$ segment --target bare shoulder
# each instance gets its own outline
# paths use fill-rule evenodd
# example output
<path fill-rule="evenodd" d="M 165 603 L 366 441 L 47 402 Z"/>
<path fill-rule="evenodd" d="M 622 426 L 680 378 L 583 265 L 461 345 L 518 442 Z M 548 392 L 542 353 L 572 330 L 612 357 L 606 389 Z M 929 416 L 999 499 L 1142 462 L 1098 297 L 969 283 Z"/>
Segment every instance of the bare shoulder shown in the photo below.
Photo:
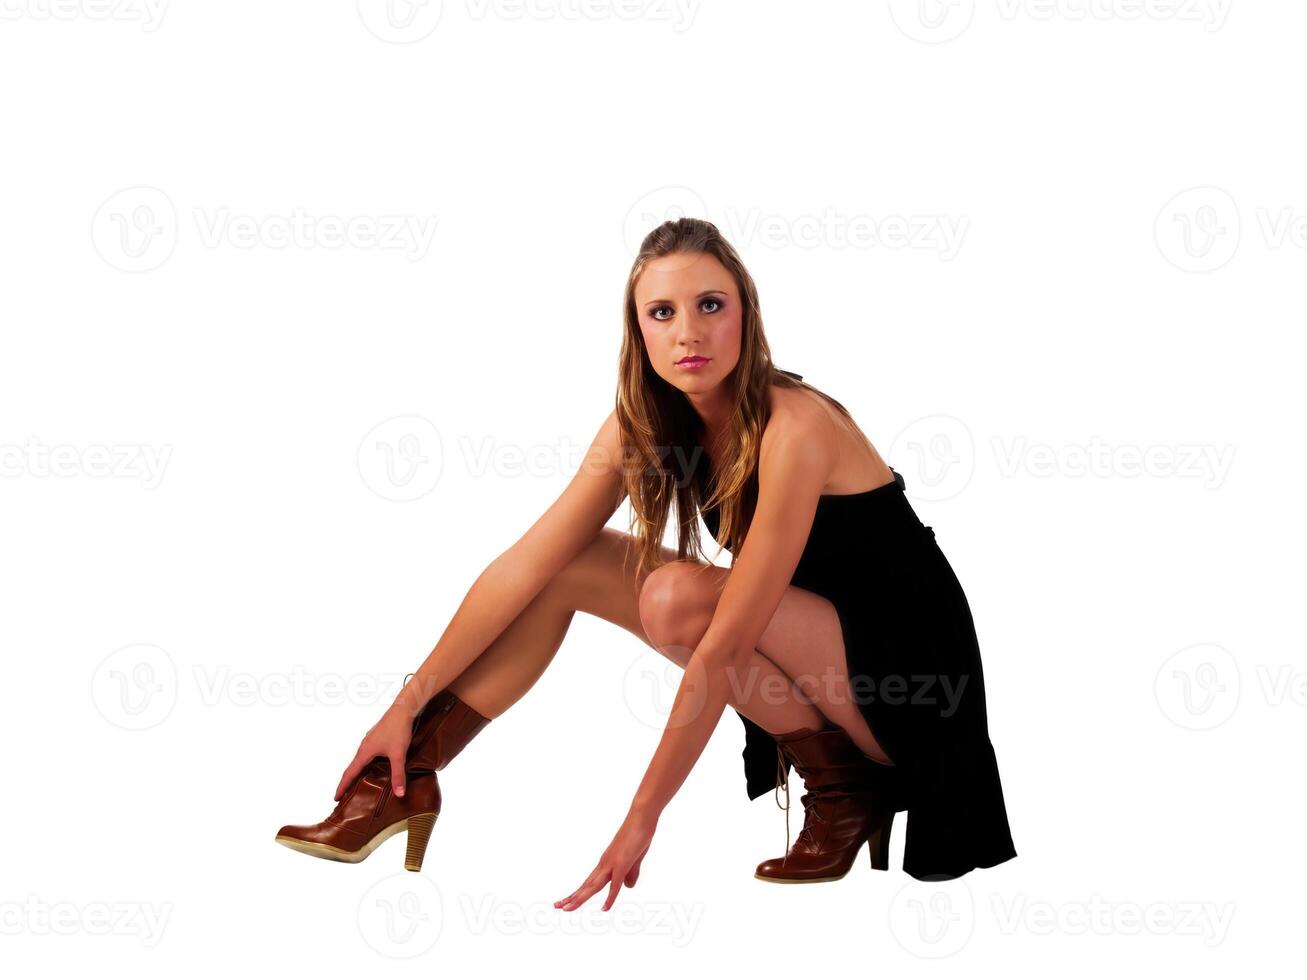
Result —
<path fill-rule="evenodd" d="M 824 489 L 831 494 L 855 493 L 890 482 L 894 475 L 874 446 L 861 430 L 818 393 L 804 388 L 784 388 L 773 386 L 772 393 L 773 414 L 764 433 L 763 444 L 767 444 L 767 435 L 775 423 L 777 437 L 791 434 L 799 439 L 812 440 L 813 448 L 807 465 L 821 466 L 829 482 Z"/>
<path fill-rule="evenodd" d="M 820 398 L 807 390 L 773 386 L 771 390 L 771 413 L 762 436 L 760 454 L 765 457 L 775 454 L 783 456 L 789 465 L 798 465 L 821 474 L 824 483 L 840 459 L 842 433 Z"/>
<path fill-rule="evenodd" d="M 771 390 L 771 415 L 763 437 L 765 443 L 768 432 L 775 431 L 776 435 L 795 435 L 805 438 L 825 441 L 829 440 L 837 449 L 840 433 L 830 408 L 820 396 L 806 389 L 773 386 Z"/>
<path fill-rule="evenodd" d="M 597 465 L 606 472 L 621 473 L 622 448 L 620 427 L 617 417 L 617 410 L 613 407 L 602 422 L 592 443 L 590 461 L 592 465 Z"/>

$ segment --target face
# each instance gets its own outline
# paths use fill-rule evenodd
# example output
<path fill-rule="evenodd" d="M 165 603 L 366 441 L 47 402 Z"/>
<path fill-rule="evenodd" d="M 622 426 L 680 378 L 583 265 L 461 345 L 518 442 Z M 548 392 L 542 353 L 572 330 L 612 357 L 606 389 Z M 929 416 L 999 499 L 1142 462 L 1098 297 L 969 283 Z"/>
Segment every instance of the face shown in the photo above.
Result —
<path fill-rule="evenodd" d="M 682 391 L 697 407 L 708 408 L 707 396 L 729 375 L 739 359 L 742 325 L 742 305 L 732 274 L 715 256 L 703 253 L 666 255 L 650 261 L 637 279 L 634 295 L 637 318 L 652 367 L 661 378 Z M 696 362 L 683 360 L 691 355 L 705 359 Z"/>

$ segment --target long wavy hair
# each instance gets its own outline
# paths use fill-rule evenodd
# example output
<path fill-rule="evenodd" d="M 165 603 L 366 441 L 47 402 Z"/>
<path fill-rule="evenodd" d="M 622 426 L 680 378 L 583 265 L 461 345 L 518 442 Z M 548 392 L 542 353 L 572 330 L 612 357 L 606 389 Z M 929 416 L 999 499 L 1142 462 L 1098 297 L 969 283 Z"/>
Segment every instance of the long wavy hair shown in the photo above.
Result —
<path fill-rule="evenodd" d="M 643 239 L 625 284 L 623 304 L 624 330 L 615 407 L 621 435 L 624 484 L 632 506 L 629 531 L 638 545 L 638 573 L 644 574 L 664 563 L 659 552 L 674 502 L 678 516 L 677 559 L 695 557 L 706 560 L 696 519 L 700 510 L 719 506 L 718 543 L 734 556 L 744 540 L 757 501 L 757 471 L 762 435 L 770 416 L 770 386 L 807 388 L 826 400 L 861 434 L 849 411 L 834 398 L 774 365 L 763 327 L 756 284 L 737 253 L 710 221 L 686 217 L 662 223 Z M 709 462 L 700 443 L 705 427 L 683 393 L 655 373 L 639 327 L 634 293 L 636 281 L 652 258 L 676 254 L 710 254 L 732 273 L 743 308 L 739 362 L 725 380 L 733 403 L 730 421 L 711 450 L 723 465 L 707 479 Z"/>

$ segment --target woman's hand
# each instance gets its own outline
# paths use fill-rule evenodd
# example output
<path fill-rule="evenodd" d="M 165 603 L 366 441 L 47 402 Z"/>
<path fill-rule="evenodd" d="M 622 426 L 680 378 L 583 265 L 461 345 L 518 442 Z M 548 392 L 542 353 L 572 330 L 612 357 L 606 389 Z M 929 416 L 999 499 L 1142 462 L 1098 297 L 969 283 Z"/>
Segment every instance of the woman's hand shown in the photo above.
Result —
<path fill-rule="evenodd" d="M 365 735 L 354 758 L 344 772 L 335 793 L 334 800 L 339 801 L 360 772 L 378 755 L 389 759 L 392 784 L 396 796 L 403 797 L 405 790 L 406 758 L 412 735 L 413 717 L 396 701 Z"/>
<path fill-rule="evenodd" d="M 621 886 L 633 887 L 638 877 L 641 863 L 651 843 L 658 820 L 635 814 L 630 813 L 604 853 L 595 869 L 580 887 L 568 897 L 553 903 L 557 909 L 568 911 L 576 909 L 607 883 L 612 883 L 601 912 L 610 909 Z"/>

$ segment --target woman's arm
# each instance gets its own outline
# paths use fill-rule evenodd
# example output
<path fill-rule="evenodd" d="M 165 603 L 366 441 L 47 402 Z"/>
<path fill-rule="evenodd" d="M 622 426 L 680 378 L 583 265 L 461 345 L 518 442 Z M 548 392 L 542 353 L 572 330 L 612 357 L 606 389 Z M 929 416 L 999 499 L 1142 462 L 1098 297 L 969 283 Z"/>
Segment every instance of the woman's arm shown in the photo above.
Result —
<path fill-rule="evenodd" d="M 774 412 L 764 432 L 760 449 L 757 505 L 746 536 L 735 559 L 710 624 L 690 658 L 671 709 L 665 731 L 631 806 L 631 816 L 644 822 L 655 822 L 694 766 L 717 725 L 733 690 L 749 689 L 741 675 L 791 581 L 806 544 L 822 489 L 836 465 L 839 450 L 838 433 L 828 414 L 813 404 L 796 402 Z"/>
<path fill-rule="evenodd" d="M 572 894 L 554 903 L 559 910 L 574 911 L 605 885 L 610 886 L 601 911 L 610 909 L 622 885 L 633 887 L 663 810 L 687 777 L 715 729 L 739 675 L 783 597 L 806 544 L 821 492 L 838 459 L 838 440 L 833 421 L 815 406 L 795 404 L 787 410 L 774 412 L 765 430 L 760 448 L 758 502 L 745 539 L 739 549 L 709 627 L 689 659 L 662 738 L 622 824 L 593 871 Z"/>
<path fill-rule="evenodd" d="M 557 499 L 516 543 L 489 563 L 473 583 L 434 648 L 400 692 L 393 707 L 413 720 L 428 701 L 462 672 L 501 634 L 553 577 L 577 555 L 599 533 L 626 495 L 621 466 L 620 433 L 614 410 L 605 419 L 588 450 L 581 467 Z"/>

